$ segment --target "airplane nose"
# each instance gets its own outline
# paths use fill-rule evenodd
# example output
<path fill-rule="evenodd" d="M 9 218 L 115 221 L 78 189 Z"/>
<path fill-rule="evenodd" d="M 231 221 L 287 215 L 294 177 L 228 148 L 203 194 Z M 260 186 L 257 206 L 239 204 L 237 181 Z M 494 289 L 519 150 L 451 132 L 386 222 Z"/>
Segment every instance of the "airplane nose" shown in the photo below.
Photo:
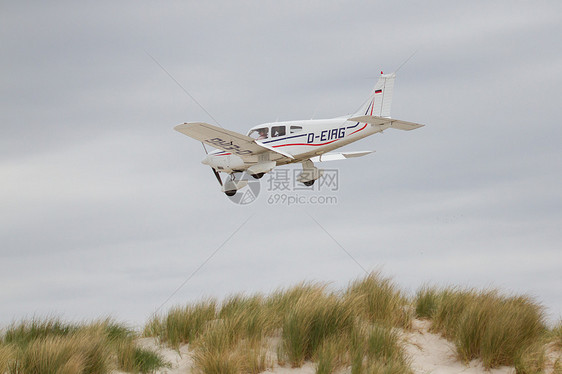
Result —
<path fill-rule="evenodd" d="M 201 161 L 201 163 L 205 165 L 209 165 L 209 157 L 207 156 L 206 158 Z"/>

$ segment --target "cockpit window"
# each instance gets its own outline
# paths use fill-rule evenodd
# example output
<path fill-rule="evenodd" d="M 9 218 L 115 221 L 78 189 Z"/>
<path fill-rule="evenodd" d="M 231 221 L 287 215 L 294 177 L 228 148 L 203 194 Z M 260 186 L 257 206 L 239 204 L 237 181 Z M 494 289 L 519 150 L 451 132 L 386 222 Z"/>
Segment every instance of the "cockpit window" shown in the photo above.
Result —
<path fill-rule="evenodd" d="M 260 128 L 252 130 L 248 135 L 254 139 L 258 140 L 267 139 L 269 130 L 267 127 L 263 127 L 265 128 Z"/>
<path fill-rule="evenodd" d="M 302 131 L 302 126 L 290 126 L 290 131 L 291 135 L 293 133 L 297 133 Z"/>
<path fill-rule="evenodd" d="M 284 124 L 283 126 L 273 126 L 272 129 L 272 137 L 276 137 L 285 135 L 286 132 Z"/>

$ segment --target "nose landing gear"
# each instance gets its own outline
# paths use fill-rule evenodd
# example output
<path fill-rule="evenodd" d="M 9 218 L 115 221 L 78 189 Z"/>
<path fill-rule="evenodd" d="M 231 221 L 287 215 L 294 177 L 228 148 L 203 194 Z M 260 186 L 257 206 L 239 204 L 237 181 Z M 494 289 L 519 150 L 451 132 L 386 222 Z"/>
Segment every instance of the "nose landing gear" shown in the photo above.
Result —
<path fill-rule="evenodd" d="M 230 174 L 230 179 L 225 182 L 222 188 L 223 192 L 228 196 L 230 197 L 235 195 L 239 189 L 240 189 L 244 187 L 248 184 L 248 180 L 242 180 L 236 181 L 234 172 Z"/>

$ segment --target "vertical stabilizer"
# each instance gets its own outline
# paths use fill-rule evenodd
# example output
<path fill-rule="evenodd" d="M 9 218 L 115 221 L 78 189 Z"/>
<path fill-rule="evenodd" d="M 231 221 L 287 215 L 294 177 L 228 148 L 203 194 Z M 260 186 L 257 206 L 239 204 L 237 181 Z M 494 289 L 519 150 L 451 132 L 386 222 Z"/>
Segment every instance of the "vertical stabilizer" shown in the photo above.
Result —
<path fill-rule="evenodd" d="M 375 86 L 371 95 L 369 98 L 354 115 L 357 116 L 367 115 L 371 116 L 390 117 L 392 98 L 393 94 L 394 82 L 396 77 L 396 73 L 386 74 L 381 73 L 381 75 Z"/>

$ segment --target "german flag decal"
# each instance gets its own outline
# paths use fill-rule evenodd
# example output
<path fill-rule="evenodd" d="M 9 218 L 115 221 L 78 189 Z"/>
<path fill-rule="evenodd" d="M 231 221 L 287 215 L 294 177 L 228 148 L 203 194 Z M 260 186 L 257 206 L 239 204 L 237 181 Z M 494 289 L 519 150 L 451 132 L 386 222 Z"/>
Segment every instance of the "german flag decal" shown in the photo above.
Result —
<path fill-rule="evenodd" d="M 375 94 L 377 94 L 382 93 L 382 89 L 377 89 L 379 90 L 375 90 Z"/>

